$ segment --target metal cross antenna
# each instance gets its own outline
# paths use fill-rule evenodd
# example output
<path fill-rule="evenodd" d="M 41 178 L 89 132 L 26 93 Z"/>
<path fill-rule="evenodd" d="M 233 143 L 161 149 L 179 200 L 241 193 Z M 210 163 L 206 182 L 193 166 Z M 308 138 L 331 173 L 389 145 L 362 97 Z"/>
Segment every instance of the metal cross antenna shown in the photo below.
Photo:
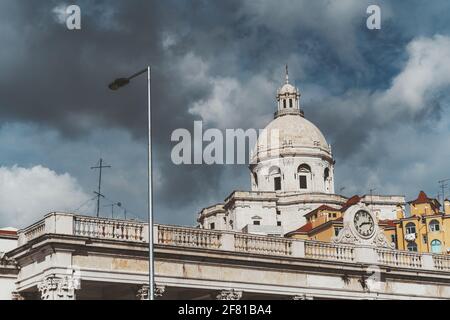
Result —
<path fill-rule="evenodd" d="M 111 168 L 111 166 L 103 166 L 103 160 L 101 157 L 99 161 L 99 166 L 91 167 L 91 169 L 99 169 L 99 179 L 98 188 L 98 192 L 93 191 L 97 196 L 97 209 L 96 216 L 99 217 L 100 199 L 102 197 L 104 197 L 105 196 L 101 194 L 101 188 L 102 170 L 104 168 Z"/>
<path fill-rule="evenodd" d="M 154 300 L 154 263 L 153 240 L 153 212 L 152 208 L 153 204 L 152 189 L 152 168 L 151 127 L 151 69 L 149 65 L 147 68 L 140 71 L 128 77 L 123 78 L 119 78 L 113 81 L 108 87 L 112 90 L 117 90 L 125 85 L 129 84 L 130 80 L 138 76 L 147 72 L 147 94 L 148 106 L 147 110 L 148 120 L 148 145 L 147 143 L 148 151 L 148 220 L 149 264 L 149 289 L 148 300 Z"/>
<path fill-rule="evenodd" d="M 445 198 L 445 190 L 448 185 L 448 184 L 445 182 L 450 181 L 450 177 L 449 179 L 445 179 L 438 181 L 439 186 L 440 185 L 442 192 L 442 204 L 444 207 L 444 212 L 445 210 L 445 204 L 444 206 Z"/>

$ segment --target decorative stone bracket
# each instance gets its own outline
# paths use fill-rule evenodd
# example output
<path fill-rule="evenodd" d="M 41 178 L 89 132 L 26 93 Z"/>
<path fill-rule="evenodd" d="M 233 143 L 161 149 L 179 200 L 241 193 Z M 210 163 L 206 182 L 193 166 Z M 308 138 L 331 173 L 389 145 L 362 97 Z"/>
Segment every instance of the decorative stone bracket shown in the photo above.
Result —
<path fill-rule="evenodd" d="M 216 297 L 217 300 L 239 300 L 242 298 L 243 292 L 232 289 L 228 290 L 224 290 L 219 293 Z"/>
<path fill-rule="evenodd" d="M 148 300 L 149 292 L 149 285 L 145 284 L 141 286 L 141 287 L 138 291 L 137 295 L 136 295 L 139 300 Z M 163 296 L 163 295 L 165 292 L 165 286 L 161 285 L 155 285 L 154 290 L 154 297 L 157 298 Z"/>
<path fill-rule="evenodd" d="M 79 280 L 72 277 L 59 278 L 55 276 L 49 276 L 40 282 L 37 287 L 41 294 L 41 300 L 75 300 L 76 297 L 75 292 L 76 289 L 80 289 L 80 285 Z"/>

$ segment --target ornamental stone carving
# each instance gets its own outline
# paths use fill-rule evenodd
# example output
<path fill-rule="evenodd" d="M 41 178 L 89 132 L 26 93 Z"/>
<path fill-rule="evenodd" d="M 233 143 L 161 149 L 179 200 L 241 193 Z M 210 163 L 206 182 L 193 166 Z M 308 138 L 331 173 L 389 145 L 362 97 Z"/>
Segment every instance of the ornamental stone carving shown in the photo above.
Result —
<path fill-rule="evenodd" d="M 79 288 L 79 283 L 78 279 L 70 277 L 59 278 L 55 276 L 49 276 L 40 282 L 37 287 L 41 294 L 41 300 L 75 300 L 76 296 L 74 291 Z"/>
<path fill-rule="evenodd" d="M 25 300 L 25 298 L 18 292 L 14 291 L 13 293 L 12 291 L 11 298 L 13 300 Z"/>
<path fill-rule="evenodd" d="M 148 300 L 149 296 L 149 287 L 146 283 L 144 286 L 143 284 L 139 290 L 138 289 L 137 298 L 140 300 Z M 157 298 L 163 296 L 163 295 L 165 292 L 165 286 L 159 285 L 155 285 L 154 290 L 154 297 Z"/>
<path fill-rule="evenodd" d="M 243 292 L 241 291 L 237 291 L 233 289 L 229 289 L 231 290 L 224 290 L 222 291 L 216 296 L 217 300 L 240 300 L 242 297 Z"/>
<path fill-rule="evenodd" d="M 389 242 L 385 235 L 383 230 L 378 227 L 378 219 L 371 209 L 361 202 L 352 206 L 345 211 L 343 221 L 344 226 L 337 236 L 331 240 L 335 243 L 346 244 L 361 245 L 385 248 L 390 249 L 394 249 L 394 244 Z M 366 222 L 359 223 L 362 225 L 368 225 L 372 224 L 372 231 L 365 234 L 361 234 L 357 229 L 358 221 L 355 217 L 359 212 L 363 212 L 367 218 Z"/>
<path fill-rule="evenodd" d="M 292 300 L 313 300 L 313 297 L 312 296 L 308 296 L 305 294 L 301 295 L 296 295 L 292 297 Z"/>

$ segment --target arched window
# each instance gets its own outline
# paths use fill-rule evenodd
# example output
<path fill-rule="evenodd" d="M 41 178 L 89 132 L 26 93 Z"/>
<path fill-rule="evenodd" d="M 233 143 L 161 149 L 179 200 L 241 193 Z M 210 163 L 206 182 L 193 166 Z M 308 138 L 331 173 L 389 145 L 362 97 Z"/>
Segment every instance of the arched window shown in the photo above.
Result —
<path fill-rule="evenodd" d="M 276 191 L 281 190 L 281 172 L 280 168 L 276 167 L 277 166 L 272 166 L 269 170 L 269 178 L 273 180 L 274 190 Z"/>
<path fill-rule="evenodd" d="M 431 232 L 436 232 L 440 231 L 440 226 L 439 221 L 434 219 L 435 220 L 432 220 L 429 224 L 430 233 Z"/>
<path fill-rule="evenodd" d="M 292 99 L 289 99 L 289 107 L 292 108 L 293 107 L 293 103 Z"/>
<path fill-rule="evenodd" d="M 433 240 L 431 243 L 431 249 L 432 253 L 441 253 L 442 249 L 441 248 L 441 241 L 437 240 Z"/>
<path fill-rule="evenodd" d="M 299 179 L 299 185 L 300 189 L 308 189 L 308 181 L 312 180 L 311 179 L 311 170 L 310 166 L 306 164 L 303 164 L 299 166 L 297 171 Z"/>
<path fill-rule="evenodd" d="M 329 168 L 325 168 L 324 173 L 324 180 L 326 181 L 329 177 Z"/>
<path fill-rule="evenodd" d="M 415 234 L 416 232 L 416 228 L 414 223 L 410 222 L 406 224 L 405 228 L 406 234 Z"/>
<path fill-rule="evenodd" d="M 256 172 L 253 172 L 253 177 L 256 188 L 258 185 L 258 177 Z"/>
<path fill-rule="evenodd" d="M 283 99 L 283 108 L 286 108 L 286 101 L 287 100 Z"/>
<path fill-rule="evenodd" d="M 417 244 L 414 242 L 409 242 L 407 246 L 407 250 L 412 252 L 416 252 L 418 251 L 417 248 Z"/>

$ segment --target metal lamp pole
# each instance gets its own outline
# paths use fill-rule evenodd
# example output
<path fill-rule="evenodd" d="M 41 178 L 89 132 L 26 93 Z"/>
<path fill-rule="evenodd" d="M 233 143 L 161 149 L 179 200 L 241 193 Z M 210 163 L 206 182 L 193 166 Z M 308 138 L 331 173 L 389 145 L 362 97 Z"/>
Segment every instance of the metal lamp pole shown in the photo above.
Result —
<path fill-rule="evenodd" d="M 148 300 L 154 300 L 154 270 L 153 225 L 153 213 L 152 180 L 152 147 L 151 126 L 151 69 L 149 65 L 147 68 L 136 73 L 129 77 L 125 78 L 119 78 L 113 81 L 108 87 L 112 90 L 117 90 L 122 87 L 128 84 L 134 78 L 142 74 L 147 73 L 148 97 L 148 167 L 148 226 L 149 248 L 149 287 Z"/>

